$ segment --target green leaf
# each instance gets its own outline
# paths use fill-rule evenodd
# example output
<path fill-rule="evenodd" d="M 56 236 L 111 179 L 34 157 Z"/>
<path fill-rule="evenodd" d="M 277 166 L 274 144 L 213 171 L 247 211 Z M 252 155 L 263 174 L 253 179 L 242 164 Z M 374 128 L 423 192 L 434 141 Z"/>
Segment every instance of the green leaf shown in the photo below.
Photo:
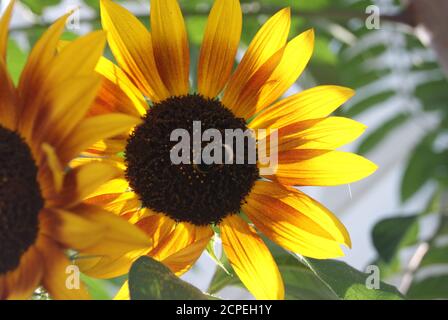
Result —
<path fill-rule="evenodd" d="M 385 122 L 371 133 L 364 138 L 359 147 L 356 153 L 365 154 L 372 150 L 379 145 L 379 143 L 385 139 L 394 130 L 407 121 L 411 117 L 407 114 L 398 114 Z"/>
<path fill-rule="evenodd" d="M 373 243 L 380 257 L 386 262 L 390 262 L 395 256 L 401 248 L 412 245 L 418 240 L 419 226 L 419 222 L 417 214 L 412 216 L 398 217 L 388 218 L 381 221 L 375 225 L 372 231 L 372 235 Z"/>
<path fill-rule="evenodd" d="M 111 300 L 112 298 L 111 292 L 113 286 L 112 286 L 110 280 L 95 279 L 82 274 L 81 277 L 82 280 L 86 285 L 92 299 L 95 300 Z"/>
<path fill-rule="evenodd" d="M 129 283 L 130 295 L 132 300 L 207 300 L 213 297 L 203 294 L 200 290 L 175 276 L 167 267 L 151 258 L 145 256 L 138 259 L 132 266 L 129 275 Z"/>
<path fill-rule="evenodd" d="M 420 265 L 420 267 L 431 266 L 429 265 L 438 264 L 448 264 L 448 246 L 438 247 L 434 247 L 433 245 L 428 251 L 424 257 Z"/>
<path fill-rule="evenodd" d="M 343 262 L 334 260 L 319 260 L 308 258 L 300 257 L 300 260 L 324 283 L 331 289 L 338 298 L 349 300 L 392 300 L 403 299 L 403 297 L 395 287 L 383 282 L 379 282 L 379 289 L 369 289 L 366 285 L 369 279 L 369 274 L 361 272 Z"/>
<path fill-rule="evenodd" d="M 438 155 L 434 153 L 432 146 L 437 134 L 433 132 L 423 138 L 421 142 L 417 145 L 408 162 L 401 184 L 401 200 L 404 202 L 411 198 L 414 194 L 422 188 L 424 184 L 430 180 L 434 171 L 441 159 Z"/>
<path fill-rule="evenodd" d="M 32 0 L 21 0 L 21 2 L 25 4 L 27 6 L 36 14 L 41 15 L 46 7 L 53 6 L 57 5 L 61 3 L 61 0 L 38 0 L 40 1 Z"/>
<path fill-rule="evenodd" d="M 282 249 L 274 249 L 273 253 L 283 279 L 285 287 L 285 299 L 292 300 L 308 300 L 312 299 L 327 300 L 333 300 L 337 298 L 331 290 L 324 284 L 307 268 L 302 264 L 298 262 L 296 258 Z M 227 273 L 220 268 L 217 269 L 211 282 L 208 293 L 215 294 L 226 287 L 233 286 L 245 288 L 224 256 L 221 262 L 229 272 Z"/>
<path fill-rule="evenodd" d="M 343 299 L 401 299 L 403 298 L 396 288 L 390 285 L 380 282 L 380 290 L 368 289 L 366 285 L 369 275 L 356 270 L 343 262 L 331 260 L 320 260 L 298 257 L 271 243 L 268 245 L 276 261 L 283 278 L 285 286 L 285 297 L 292 300 L 303 299 L 318 299 L 322 300 Z M 213 294 L 228 286 L 235 286 L 244 287 L 238 278 L 234 273 L 230 276 L 218 268 L 212 280 L 208 291 Z M 223 263 L 228 267 L 228 262 L 224 259 Z M 228 270 L 232 270 L 229 265 Z"/>
<path fill-rule="evenodd" d="M 432 277 L 419 281 L 413 283 L 407 294 L 408 298 L 413 299 L 448 299 L 448 275 L 441 275 Z"/>

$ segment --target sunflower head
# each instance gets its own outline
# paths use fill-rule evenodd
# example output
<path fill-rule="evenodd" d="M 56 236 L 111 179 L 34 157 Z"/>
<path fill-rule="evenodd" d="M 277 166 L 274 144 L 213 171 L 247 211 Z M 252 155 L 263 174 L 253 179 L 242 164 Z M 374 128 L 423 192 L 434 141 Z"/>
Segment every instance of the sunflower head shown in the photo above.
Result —
<path fill-rule="evenodd" d="M 314 46 L 314 31 L 310 29 L 288 41 L 291 23 L 290 8 L 282 9 L 266 21 L 249 45 L 247 51 L 234 69 L 242 28 L 242 12 L 239 0 L 215 0 L 210 13 L 200 51 L 197 76 L 198 88 L 190 88 L 190 59 L 188 37 L 180 6 L 176 0 L 151 0 L 151 32 L 127 10 L 110 0 L 101 0 L 102 28 L 107 31 L 108 42 L 118 65 L 103 58 L 96 68 L 105 80 L 90 114 L 95 115 L 117 111 L 143 119 L 128 136 L 117 136 L 92 146 L 85 155 L 111 159 L 122 171 L 122 176 L 104 185 L 87 197 L 87 201 L 113 211 L 139 226 L 153 242 L 152 246 L 116 261 L 101 259 L 84 264 L 87 274 L 106 278 L 126 273 L 137 256 L 145 254 L 163 262 L 174 272 L 181 274 L 190 268 L 202 253 L 217 230 L 222 240 L 223 251 L 240 279 L 258 299 L 283 299 L 284 293 L 283 282 L 277 266 L 260 233 L 287 250 L 318 259 L 339 257 L 343 255 L 341 245 L 352 246 L 347 230 L 333 214 L 313 199 L 298 190 L 298 186 L 326 186 L 350 183 L 362 179 L 375 171 L 376 166 L 362 157 L 335 150 L 356 139 L 365 130 L 365 126 L 349 119 L 329 115 L 354 95 L 353 89 L 334 86 L 322 86 L 303 91 L 288 97 L 283 97 L 303 71 L 312 55 Z M 240 132 L 241 141 L 230 146 L 226 143 L 217 148 L 219 162 L 201 162 L 195 144 L 203 151 L 213 145 L 209 129 L 224 139 L 236 131 Z M 278 160 L 274 171 L 267 175 L 260 153 L 251 154 L 251 145 Z M 185 137 L 190 148 L 185 153 L 178 143 L 180 137 Z M 173 153 L 186 161 L 173 161 Z M 121 292 L 126 293 L 126 285 Z"/>

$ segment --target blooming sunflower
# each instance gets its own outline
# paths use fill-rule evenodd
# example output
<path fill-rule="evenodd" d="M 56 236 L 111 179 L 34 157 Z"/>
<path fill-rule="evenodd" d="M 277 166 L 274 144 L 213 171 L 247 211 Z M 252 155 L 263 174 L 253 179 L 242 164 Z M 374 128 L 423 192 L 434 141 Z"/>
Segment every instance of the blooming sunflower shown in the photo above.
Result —
<path fill-rule="evenodd" d="M 184 20 L 177 0 L 151 0 L 151 33 L 128 11 L 109 0 L 101 0 L 101 14 L 103 29 L 107 31 L 109 45 L 119 66 L 103 58 L 96 70 L 105 77 L 105 81 L 90 116 L 116 111 L 143 118 L 143 122 L 128 135 L 104 140 L 89 149 L 90 159 L 80 161 L 100 161 L 106 157 L 122 170 L 122 177 L 109 182 L 88 197 L 87 201 L 100 205 L 125 217 L 145 231 L 153 241 L 152 246 L 114 260 L 102 258 L 80 261 L 87 273 L 100 277 L 113 277 L 127 272 L 131 261 L 143 253 L 161 261 L 178 274 L 187 271 L 201 254 L 215 233 L 220 233 L 224 252 L 239 278 L 257 299 L 281 299 L 285 296 L 282 279 L 273 257 L 260 236 L 259 232 L 286 249 L 310 257 L 322 259 L 343 256 L 341 244 L 351 247 L 349 235 L 337 218 L 319 203 L 298 190 L 293 186 L 329 186 L 350 183 L 372 174 L 377 168 L 374 164 L 360 156 L 334 150 L 358 137 L 366 129 L 363 125 L 349 119 L 328 116 L 354 95 L 351 89 L 334 86 L 320 86 L 279 100 L 302 73 L 312 54 L 314 42 L 313 30 L 309 30 L 288 41 L 290 25 L 290 8 L 283 9 L 270 18 L 257 33 L 234 72 L 233 68 L 242 30 L 242 11 L 238 0 L 216 0 L 209 15 L 198 64 L 198 92 L 190 91 L 190 66 L 189 47 Z M 204 129 L 278 129 L 278 166 L 275 173 L 263 176 L 259 164 L 197 165 L 193 163 L 177 165 L 170 163 L 170 151 L 174 144 L 169 138 L 174 129 L 183 128 L 193 135 L 191 123 L 200 120 Z M 127 295 L 125 286 L 120 294 Z"/>
<path fill-rule="evenodd" d="M 139 229 L 113 214 L 88 204 L 83 204 L 82 199 L 103 183 L 115 177 L 118 171 L 111 165 L 96 163 L 82 166 L 70 171 L 64 170 L 70 160 L 95 141 L 127 131 L 140 121 L 123 114 L 110 114 L 86 119 L 85 115 L 94 100 L 102 78 L 93 71 L 106 43 L 106 36 L 102 31 L 93 33 L 73 42 L 56 56 L 56 47 L 68 15 L 61 18 L 46 31 L 32 50 L 17 87 L 12 82 L 6 68 L 6 52 L 8 36 L 8 27 L 13 8 L 12 2 L 0 22 L 0 299 L 29 299 L 38 286 L 43 286 L 54 299 L 83 299 L 88 297 L 85 287 L 74 279 L 72 284 L 67 287 L 68 267 L 72 264 L 65 254 L 65 250 L 71 249 L 81 253 L 95 255 L 121 255 L 127 251 L 149 246 L 148 237 Z"/>

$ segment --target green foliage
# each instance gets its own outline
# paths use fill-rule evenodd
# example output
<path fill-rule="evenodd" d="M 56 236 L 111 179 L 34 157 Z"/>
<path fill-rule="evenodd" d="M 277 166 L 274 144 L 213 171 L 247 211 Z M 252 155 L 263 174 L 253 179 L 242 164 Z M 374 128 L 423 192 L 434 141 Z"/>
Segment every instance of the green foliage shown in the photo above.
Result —
<path fill-rule="evenodd" d="M 373 229 L 372 236 L 374 245 L 381 259 L 382 259 L 386 262 L 390 262 L 395 256 L 401 248 L 415 244 L 418 239 L 419 226 L 417 214 L 412 216 L 388 218 L 377 223 Z"/>
<path fill-rule="evenodd" d="M 285 293 L 286 299 L 316 299 L 335 300 L 339 299 L 350 300 L 364 299 L 368 300 L 399 299 L 403 298 L 396 288 L 381 281 L 379 290 L 367 288 L 366 284 L 368 281 L 369 274 L 361 272 L 340 261 L 330 260 L 317 260 L 293 255 L 274 245 L 270 244 L 271 250 L 281 273 L 285 284 Z M 221 269 L 217 269 L 209 288 L 210 293 L 215 294 L 227 286 L 243 286 L 236 275 L 234 273 L 228 274 Z M 223 262 L 228 270 L 232 270 L 227 261 L 223 257 Z"/>
<path fill-rule="evenodd" d="M 200 290 L 181 280 L 176 276 L 164 265 L 148 257 L 145 256 L 138 259 L 132 266 L 129 275 L 129 287 L 131 299 L 136 300 L 206 300 L 211 299 L 211 297 L 202 293 Z"/>

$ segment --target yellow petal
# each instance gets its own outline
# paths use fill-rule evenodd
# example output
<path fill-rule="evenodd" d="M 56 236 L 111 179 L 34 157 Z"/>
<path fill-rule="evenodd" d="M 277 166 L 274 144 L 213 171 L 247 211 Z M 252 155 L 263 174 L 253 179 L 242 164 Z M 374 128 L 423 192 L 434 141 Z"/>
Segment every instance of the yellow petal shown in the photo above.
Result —
<path fill-rule="evenodd" d="M 278 152 L 281 152 L 293 149 L 319 149 L 330 150 L 338 148 L 357 139 L 365 130 L 366 126 L 351 119 L 339 117 L 327 117 L 329 118 L 308 120 L 297 122 L 286 126 L 278 130 Z M 267 150 L 270 150 L 270 134 L 265 138 L 260 139 L 266 146 Z"/>
<path fill-rule="evenodd" d="M 154 101 L 158 101 L 163 100 L 169 97 L 169 93 L 162 80 L 157 70 L 152 43 L 151 35 L 141 22 L 127 10 L 109 0 L 101 0 L 101 17 L 103 29 L 108 32 L 108 42 L 115 57 L 119 64 L 127 73 L 136 85 L 145 95 Z"/>
<path fill-rule="evenodd" d="M 56 195 L 52 198 L 48 199 L 50 207 L 58 207 L 69 208 L 75 206 L 92 193 L 104 183 L 121 175 L 122 171 L 111 165 L 99 162 L 92 162 L 74 169 L 69 172 L 66 176 L 62 193 Z"/>
<path fill-rule="evenodd" d="M 308 63 L 312 55 L 314 46 L 314 30 L 308 30 L 295 38 L 288 43 L 284 51 L 284 53 L 280 62 L 275 70 L 267 81 L 268 82 L 276 83 L 264 91 L 257 102 L 253 107 L 249 108 L 247 113 L 244 114 L 245 119 L 250 117 L 267 107 L 279 98 L 296 82 Z"/>
<path fill-rule="evenodd" d="M 125 281 L 125 282 L 120 289 L 114 298 L 114 300 L 130 300 L 129 284 L 128 281 Z"/>
<path fill-rule="evenodd" d="M 102 139 L 113 137 L 119 134 L 129 132 L 129 130 L 137 125 L 141 122 L 142 119 L 122 114 L 106 114 L 103 115 L 87 118 L 79 124 L 74 133 L 69 136 L 61 143 L 61 147 L 59 149 L 62 160 L 66 162 L 75 157 L 92 145 Z"/>
<path fill-rule="evenodd" d="M 146 113 L 147 105 L 143 96 L 139 90 L 135 86 L 128 77 L 123 70 L 110 61 L 104 58 L 101 58 L 96 68 L 97 72 L 104 76 L 104 80 L 96 101 L 90 112 L 91 115 L 102 114 L 108 112 L 119 112 L 138 117 L 143 115 Z"/>
<path fill-rule="evenodd" d="M 309 257 L 321 259 L 332 258 L 343 256 L 343 252 L 340 247 L 341 243 L 351 247 L 349 234 L 340 221 L 330 212 L 317 202 L 294 188 L 286 188 L 276 183 L 264 181 L 258 181 L 242 209 L 249 217 L 256 227 L 273 241 L 286 249 Z"/>
<path fill-rule="evenodd" d="M 103 157 L 116 155 L 121 152 L 125 150 L 127 142 L 125 138 L 124 139 L 119 137 L 115 138 L 102 140 L 95 143 L 87 149 L 84 153 L 84 155 L 91 156 L 103 156 Z"/>
<path fill-rule="evenodd" d="M 229 83 L 224 93 L 223 101 L 226 106 L 232 105 L 241 93 L 242 89 L 258 69 L 279 50 L 285 46 L 289 32 L 291 22 L 290 9 L 286 8 L 278 12 L 266 22 L 253 39 L 246 53 L 229 81 Z"/>
<path fill-rule="evenodd" d="M 169 91 L 172 96 L 181 96 L 189 93 L 189 68 L 190 62 L 188 41 L 185 23 L 179 6 L 176 0 L 152 0 L 150 16 L 151 20 L 152 41 L 154 48 L 154 55 L 160 75 Z"/>
<path fill-rule="evenodd" d="M 68 276 L 68 267 L 73 265 L 65 255 L 61 247 L 45 236 L 41 236 L 38 242 L 38 249 L 43 258 L 43 265 L 44 269 L 43 284 L 44 288 L 48 291 L 52 298 L 58 300 L 85 300 L 90 298 L 86 288 L 82 282 L 81 282 L 79 287 L 73 286 L 67 286 Z"/>
<path fill-rule="evenodd" d="M 104 233 L 101 240 L 92 246 L 82 249 L 81 253 L 85 254 L 110 257 L 115 258 L 136 250 L 146 250 L 152 245 L 151 241 L 144 232 L 137 227 L 131 224 L 127 221 L 109 212 L 95 206 L 89 205 L 81 205 L 70 210 L 81 217 L 99 225 L 104 228 Z"/>
<path fill-rule="evenodd" d="M 2 59 L 6 62 L 7 45 L 8 41 L 8 33 L 10 21 L 12 16 L 13 8 L 15 4 L 15 0 L 11 0 L 9 4 L 0 20 L 0 59 Z"/>
<path fill-rule="evenodd" d="M 220 225 L 223 248 L 225 253 L 238 276 L 251 293 L 258 299 L 284 299 L 284 288 L 282 279 L 277 266 L 269 250 L 253 228 L 249 226 L 246 222 L 236 215 L 232 215 L 224 219 Z"/>
<path fill-rule="evenodd" d="M 86 202 L 95 205 L 99 206 L 119 216 L 127 214 L 130 212 L 135 212 L 141 208 L 141 203 L 137 195 L 132 192 L 129 191 L 121 193 L 112 193 L 108 194 L 106 193 L 101 195 L 95 196 L 91 198 L 91 194 L 86 198 Z M 102 188 L 95 190 L 95 194 Z"/>
<path fill-rule="evenodd" d="M 88 76 L 92 75 L 94 69 L 103 53 L 106 42 L 106 33 L 103 31 L 96 31 L 90 33 L 71 42 L 62 49 L 54 59 L 52 63 L 51 67 L 48 71 L 48 77 L 52 84 L 56 83 L 60 83 L 70 78 L 77 77 Z"/>
<path fill-rule="evenodd" d="M 33 129 L 33 123 L 43 104 L 42 101 L 44 99 L 46 87 L 42 88 L 43 83 L 46 76 L 57 51 L 57 45 L 60 37 L 64 29 L 67 18 L 71 14 L 67 14 L 60 18 L 51 26 L 47 30 L 34 46 L 28 58 L 28 60 L 21 74 L 19 85 L 19 91 L 22 95 L 23 103 L 22 107 L 26 109 L 26 117 L 21 117 L 20 122 L 20 130 L 25 137 L 29 137 Z M 21 114 L 22 110 L 17 113 Z"/>
<path fill-rule="evenodd" d="M 0 58 L 0 120 L 0 124 L 5 127 L 15 131 L 16 127 L 17 116 L 19 105 L 17 105 L 16 92 L 14 86 L 10 77 L 7 70 L 5 62 Z"/>
<path fill-rule="evenodd" d="M 46 156 L 46 163 L 48 167 L 49 171 L 48 171 L 51 175 L 54 187 L 55 192 L 60 192 L 62 189 L 64 177 L 64 172 L 58 157 L 54 148 L 48 144 L 43 144 L 42 149 Z"/>
<path fill-rule="evenodd" d="M 255 109 L 260 99 L 264 96 L 264 92 L 271 90 L 271 88 L 277 85 L 277 81 L 269 81 L 269 80 L 279 64 L 284 54 L 284 49 L 281 49 L 265 62 L 247 82 L 236 99 L 232 101 L 227 101 L 223 100 L 224 105 L 230 108 L 237 117 L 248 119 Z"/>
<path fill-rule="evenodd" d="M 270 128 L 281 128 L 287 125 L 300 121 L 312 119 L 317 119 L 326 117 L 348 100 L 354 95 L 354 91 L 348 88 L 333 86 L 319 86 L 314 88 L 304 91 L 280 101 L 257 116 L 250 122 L 249 126 L 254 129 L 259 128 L 265 129 Z"/>
<path fill-rule="evenodd" d="M 222 91 L 230 76 L 235 61 L 235 57 L 238 47 L 241 35 L 242 27 L 242 12 L 239 0 L 216 0 L 209 16 L 200 53 L 200 57 L 198 69 L 198 88 L 200 93 L 205 96 L 210 98 L 214 98 Z"/>
<path fill-rule="evenodd" d="M 178 223 L 175 228 L 157 247 L 153 249 L 149 255 L 165 264 L 173 272 L 179 275 L 189 270 L 201 255 L 204 251 L 213 234 L 212 228 L 208 227 L 200 227 L 187 223 Z"/>
<path fill-rule="evenodd" d="M 377 166 L 368 160 L 355 154 L 337 151 L 319 150 L 306 150 L 298 149 L 284 152 L 279 154 L 279 162 L 278 169 L 275 175 L 279 182 L 288 185 L 317 186 L 333 186 L 351 183 L 362 179 L 370 175 L 376 171 Z"/>

